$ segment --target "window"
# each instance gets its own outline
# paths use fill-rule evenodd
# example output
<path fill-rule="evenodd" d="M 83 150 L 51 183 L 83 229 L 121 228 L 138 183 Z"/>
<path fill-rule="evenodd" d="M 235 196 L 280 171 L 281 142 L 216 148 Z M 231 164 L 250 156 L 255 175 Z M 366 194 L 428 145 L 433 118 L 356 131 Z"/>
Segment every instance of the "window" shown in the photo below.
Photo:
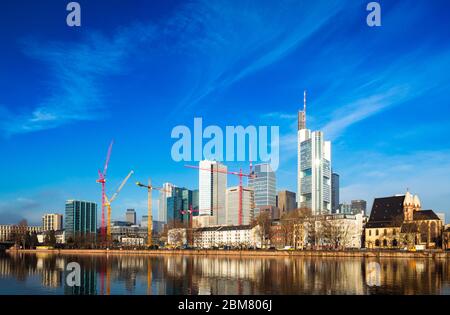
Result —
<path fill-rule="evenodd" d="M 371 230 L 369 230 L 369 236 L 371 236 L 372 232 L 371 234 Z"/>
<path fill-rule="evenodd" d="M 387 233 L 387 229 L 384 229 L 384 234 L 386 237 Z"/>
<path fill-rule="evenodd" d="M 396 233 L 396 229 L 393 229 L 393 234 L 395 237 Z"/>
<path fill-rule="evenodd" d="M 379 234 L 379 230 L 377 228 L 376 232 L 376 236 L 380 235 Z"/>

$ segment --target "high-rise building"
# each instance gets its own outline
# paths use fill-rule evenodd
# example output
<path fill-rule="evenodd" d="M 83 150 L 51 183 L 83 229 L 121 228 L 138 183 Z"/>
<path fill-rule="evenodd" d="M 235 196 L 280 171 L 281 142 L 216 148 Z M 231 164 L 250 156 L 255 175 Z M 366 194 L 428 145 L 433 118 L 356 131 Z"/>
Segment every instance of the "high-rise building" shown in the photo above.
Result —
<path fill-rule="evenodd" d="M 131 224 L 134 225 L 136 225 L 136 211 L 133 209 L 127 209 L 126 212 L 126 221 Z"/>
<path fill-rule="evenodd" d="M 78 235 L 83 235 L 85 236 L 89 234 L 96 235 L 97 223 L 97 204 L 93 202 L 82 201 L 76 200 L 67 200 L 65 206 L 65 215 L 64 226 L 66 233 L 66 237 L 72 237 Z"/>
<path fill-rule="evenodd" d="M 332 199 L 332 203 L 331 210 L 332 208 L 332 213 L 338 213 L 339 209 L 340 199 L 340 185 L 339 181 L 340 179 L 339 174 L 335 173 L 332 173 L 331 188 L 332 194 L 331 201 Z"/>
<path fill-rule="evenodd" d="M 187 223 L 189 218 L 188 210 L 193 207 L 194 202 L 193 199 L 193 191 L 186 188 L 173 187 L 172 192 L 172 196 L 167 198 L 167 222 L 173 223 L 174 221 L 180 223 Z"/>
<path fill-rule="evenodd" d="M 141 227 L 148 227 L 148 215 L 143 215 L 141 221 Z"/>
<path fill-rule="evenodd" d="M 239 225 L 239 186 L 234 187 L 227 188 L 226 211 L 226 225 Z M 254 214 L 254 192 L 253 188 L 242 187 L 242 225 L 246 225 L 250 224 L 253 218 Z"/>
<path fill-rule="evenodd" d="M 160 193 L 159 197 L 158 216 L 158 221 L 167 223 L 167 198 L 172 196 L 174 185 L 170 183 L 164 183 L 162 187 L 163 189 Z"/>
<path fill-rule="evenodd" d="M 58 231 L 63 229 L 63 215 L 59 214 L 46 214 L 42 217 L 42 221 L 43 231 Z"/>
<path fill-rule="evenodd" d="M 270 164 L 265 163 L 255 165 L 252 174 L 255 176 L 249 178 L 248 185 L 249 187 L 253 188 L 255 197 L 255 207 L 260 207 L 271 206 L 276 207 L 276 179 L 275 172 L 272 171 Z"/>
<path fill-rule="evenodd" d="M 351 209 L 353 214 L 355 214 L 362 213 L 364 217 L 366 214 L 367 202 L 364 200 L 352 200 L 351 203 Z"/>
<path fill-rule="evenodd" d="M 225 206 L 226 200 L 227 178 L 226 172 L 228 167 L 216 161 L 202 160 L 199 164 L 199 211 L 200 221 L 203 226 L 226 224 L 226 210 Z"/>
<path fill-rule="evenodd" d="M 341 214 L 353 214 L 352 206 L 353 205 L 345 202 L 339 205 L 339 208 L 338 213 Z"/>
<path fill-rule="evenodd" d="M 311 209 L 312 214 L 315 215 L 331 213 L 331 142 L 324 140 L 323 132 L 319 131 L 312 132 L 306 128 L 306 90 L 304 96 L 304 106 L 303 111 L 299 113 L 299 118 L 303 120 L 298 123 L 299 128 L 298 133 L 298 173 L 297 178 L 298 182 L 297 203 L 300 208 L 306 207 Z"/>
<path fill-rule="evenodd" d="M 286 190 L 282 190 L 284 191 L 279 191 L 278 194 L 277 201 L 278 199 L 277 207 L 279 208 L 281 217 L 284 213 L 285 213 L 290 211 L 296 209 L 296 194 L 297 193 Z"/>

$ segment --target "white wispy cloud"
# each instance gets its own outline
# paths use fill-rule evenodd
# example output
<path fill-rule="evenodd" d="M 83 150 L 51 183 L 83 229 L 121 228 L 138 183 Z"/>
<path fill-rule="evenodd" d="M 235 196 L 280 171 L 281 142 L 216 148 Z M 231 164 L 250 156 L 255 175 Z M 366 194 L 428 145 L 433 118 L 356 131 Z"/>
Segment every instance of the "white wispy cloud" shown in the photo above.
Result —
<path fill-rule="evenodd" d="M 155 32 L 152 25 L 135 24 L 130 26 L 118 29 L 112 38 L 105 37 L 99 32 L 92 33 L 81 42 L 77 43 L 63 42 L 54 42 L 42 43 L 37 40 L 29 38 L 22 40 L 23 51 L 27 56 L 44 64 L 48 67 L 51 78 L 48 86 L 50 91 L 47 97 L 18 111 L 13 111 L 5 106 L 0 106 L 0 129 L 7 136 L 53 128 L 75 121 L 92 120 L 102 118 L 105 114 L 105 95 L 102 89 L 101 80 L 108 75 L 116 74 L 124 70 L 124 62 L 129 53 L 142 42 L 150 40 Z"/>
<path fill-rule="evenodd" d="M 219 91 L 252 74 L 279 61 L 297 47 L 322 26 L 342 8 L 338 1 L 331 1 L 327 3 L 325 11 L 323 4 L 310 3 L 306 7 L 306 2 L 290 1 L 266 3 L 264 7 L 252 1 L 229 2 L 195 1 L 179 12 L 172 20 L 168 27 L 168 32 L 181 33 L 185 35 L 176 44 L 191 57 L 192 70 L 190 74 L 196 81 L 191 90 L 181 102 L 175 111 L 180 107 L 189 108 L 196 105 L 207 96 Z"/>

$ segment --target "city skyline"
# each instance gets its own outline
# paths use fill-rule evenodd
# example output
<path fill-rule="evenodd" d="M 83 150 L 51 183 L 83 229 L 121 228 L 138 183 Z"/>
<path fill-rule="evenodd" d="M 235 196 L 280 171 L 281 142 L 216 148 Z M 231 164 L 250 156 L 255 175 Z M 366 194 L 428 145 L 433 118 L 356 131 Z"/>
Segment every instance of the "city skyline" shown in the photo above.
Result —
<path fill-rule="evenodd" d="M 198 174 L 171 159 L 171 129 L 178 125 L 192 126 L 194 117 L 202 117 L 205 125 L 280 125 L 280 166 L 277 172 L 277 192 L 286 189 L 296 192 L 297 111 L 303 106 L 303 89 L 308 91 L 308 129 L 322 131 L 332 142 L 333 170 L 340 175 L 340 201 L 365 199 L 369 210 L 375 197 L 399 194 L 408 188 L 421 196 L 425 207 L 450 215 L 450 153 L 448 97 L 450 90 L 445 74 L 450 72 L 450 48 L 447 40 L 450 35 L 444 12 L 439 11 L 439 5 L 427 6 L 425 2 L 383 2 L 383 25 L 380 29 L 364 26 L 366 16 L 365 1 L 350 4 L 330 1 L 315 4 L 299 2 L 286 11 L 282 3 L 268 3 L 264 10 L 251 1 L 241 7 L 236 3 L 166 1 L 162 3 L 135 1 L 125 4 L 115 0 L 107 7 L 97 2 L 80 1 L 83 9 L 83 25 L 78 31 L 65 26 L 65 4 L 58 5 L 25 1 L 6 3 L 0 14 L 2 46 L 0 82 L 4 88 L 0 96 L 0 146 L 4 150 L 0 157 L 0 173 L 12 175 L 0 183 L 0 223 L 16 223 L 24 217 L 32 224 L 40 223 L 43 212 L 63 213 L 66 199 L 87 200 L 101 204 L 101 190 L 96 181 L 97 169 L 102 167 L 108 143 L 114 138 L 107 190 L 110 194 L 131 168 L 142 181 L 150 176 L 157 187 L 168 181 L 179 187 L 198 189 Z M 146 213 L 147 197 L 130 182 L 113 206 L 113 219 L 121 219 L 126 209 L 135 209 L 139 218 Z M 248 167 L 248 163 L 225 163 L 227 169 L 234 171 Z M 158 194 L 154 193 L 153 217 L 157 218 Z M 237 186 L 237 179 L 229 175 L 227 187 Z M 31 13 L 30 19 L 18 18 Z M 255 32 L 264 26 L 264 34 Z M 219 13 L 224 11 L 230 13 L 223 17 Z"/>

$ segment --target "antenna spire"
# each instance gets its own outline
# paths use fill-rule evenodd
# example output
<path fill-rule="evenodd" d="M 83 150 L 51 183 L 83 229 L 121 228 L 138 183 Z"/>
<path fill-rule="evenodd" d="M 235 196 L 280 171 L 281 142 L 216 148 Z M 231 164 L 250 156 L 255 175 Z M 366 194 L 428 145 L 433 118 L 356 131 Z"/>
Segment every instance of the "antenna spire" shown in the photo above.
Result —
<path fill-rule="evenodd" d="M 299 111 L 298 114 L 298 130 L 301 130 L 306 129 L 306 97 L 307 93 L 305 89 L 304 92 L 304 102 L 303 111 Z"/>

